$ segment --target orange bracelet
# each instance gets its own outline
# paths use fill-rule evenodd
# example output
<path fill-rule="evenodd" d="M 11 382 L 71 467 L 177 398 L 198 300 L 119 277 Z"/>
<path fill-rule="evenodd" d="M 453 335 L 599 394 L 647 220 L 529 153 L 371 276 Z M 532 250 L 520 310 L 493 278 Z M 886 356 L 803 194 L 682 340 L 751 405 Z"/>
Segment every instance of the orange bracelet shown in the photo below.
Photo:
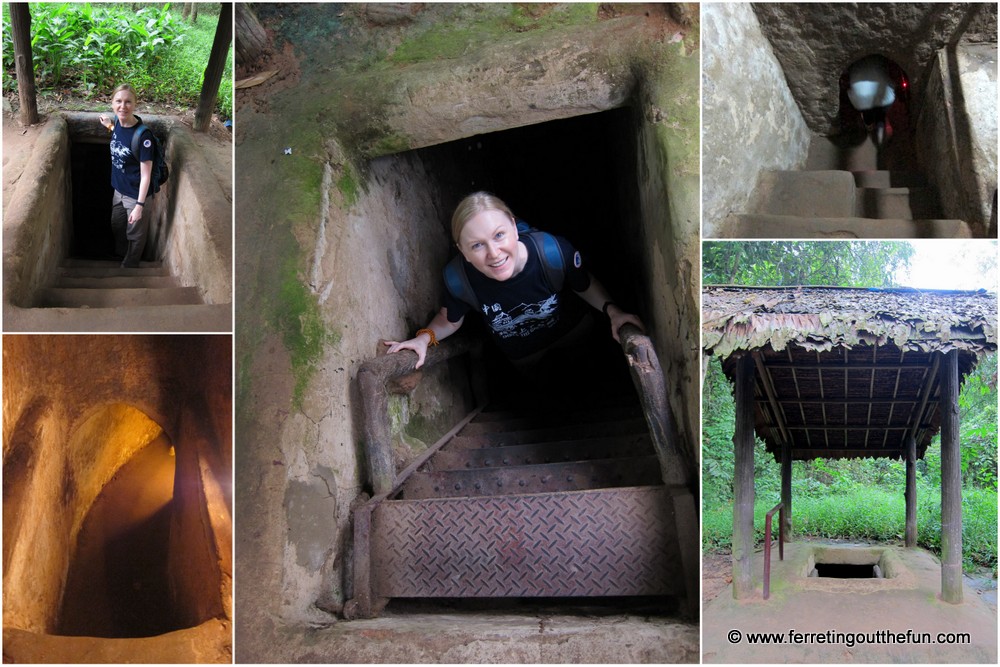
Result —
<path fill-rule="evenodd" d="M 419 334 L 425 333 L 429 335 L 430 339 L 429 346 L 436 346 L 439 344 L 435 333 L 432 329 L 427 328 L 423 328 L 416 331 L 415 337 L 421 335 Z"/>

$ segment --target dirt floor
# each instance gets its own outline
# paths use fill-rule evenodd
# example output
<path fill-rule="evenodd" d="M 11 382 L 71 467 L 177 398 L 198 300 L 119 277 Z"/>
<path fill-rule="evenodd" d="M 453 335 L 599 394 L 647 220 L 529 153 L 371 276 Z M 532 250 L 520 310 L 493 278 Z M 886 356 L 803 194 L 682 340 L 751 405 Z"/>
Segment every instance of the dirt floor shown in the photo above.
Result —
<path fill-rule="evenodd" d="M 965 577 L 964 603 L 953 606 L 940 600 L 940 562 L 926 550 L 828 540 L 805 540 L 785 545 L 785 561 L 777 561 L 777 548 L 772 557 L 771 599 L 763 600 L 761 593 L 763 558 L 761 552 L 755 553 L 754 568 L 758 594 L 749 600 L 733 601 L 731 587 L 731 560 L 729 555 L 709 555 L 703 559 L 703 659 L 705 663 L 987 663 L 997 663 L 996 579 L 991 576 Z M 905 567 L 898 579 L 868 580 L 808 579 L 799 571 L 811 547 L 819 546 L 892 548 Z M 910 634 L 930 633 L 929 641 L 867 639 L 877 632 Z M 750 633 L 775 633 L 781 635 L 778 641 L 751 643 Z M 968 633 L 968 640 L 938 640 L 938 633 Z M 822 636 L 812 640 L 801 637 L 807 632 Z M 792 630 L 800 634 L 800 638 L 791 638 Z"/>

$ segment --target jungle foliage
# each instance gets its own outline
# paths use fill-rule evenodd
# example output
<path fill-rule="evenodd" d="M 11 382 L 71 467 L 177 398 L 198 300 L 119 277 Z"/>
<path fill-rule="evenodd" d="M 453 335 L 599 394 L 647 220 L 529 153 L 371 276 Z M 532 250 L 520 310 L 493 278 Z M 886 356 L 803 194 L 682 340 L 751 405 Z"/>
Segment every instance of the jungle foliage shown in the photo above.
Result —
<path fill-rule="evenodd" d="M 141 102 L 193 107 L 197 105 L 218 19 L 218 4 L 206 4 L 196 23 L 185 22 L 166 4 L 142 4 L 139 9 L 128 3 L 91 4 L 87 3 L 30 3 L 32 52 L 37 87 L 40 95 L 59 93 L 89 99 L 110 98 L 111 89 L 127 81 L 139 92 Z M 5 73 L 3 88 L 5 93 L 17 90 L 12 36 L 9 25 L 9 7 L 5 4 L 2 58 Z M 226 119 L 232 116 L 232 57 L 231 48 L 217 102 L 217 112 Z"/>
<path fill-rule="evenodd" d="M 802 535 L 885 541 L 902 540 L 904 528 L 905 465 L 902 461 L 880 458 L 793 462 L 793 509 L 795 533 Z M 864 287 L 891 287 L 897 270 L 908 265 L 914 250 L 904 243 L 796 243 L 787 242 L 705 243 L 703 257 L 704 283 L 783 286 L 804 284 Z M 983 356 L 973 373 L 964 379 L 959 398 L 963 484 L 963 552 L 965 568 L 981 566 L 997 569 L 997 354 Z M 703 386 L 702 427 L 703 543 L 705 551 L 729 551 L 732 534 L 733 435 L 735 415 L 731 386 L 716 358 L 709 363 Z M 940 548 L 940 440 L 937 436 L 917 465 L 918 544 L 937 552 Z M 758 541 L 763 541 L 764 514 L 780 500 L 780 468 L 759 439 L 755 447 L 755 527 Z"/>

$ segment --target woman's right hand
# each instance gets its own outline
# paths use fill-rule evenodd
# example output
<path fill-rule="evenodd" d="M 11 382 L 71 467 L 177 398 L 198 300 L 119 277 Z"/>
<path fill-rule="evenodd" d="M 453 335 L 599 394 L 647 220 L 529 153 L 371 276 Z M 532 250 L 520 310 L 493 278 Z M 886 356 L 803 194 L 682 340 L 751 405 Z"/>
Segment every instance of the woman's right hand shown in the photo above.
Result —
<path fill-rule="evenodd" d="M 399 342 L 395 341 L 385 341 L 384 344 L 389 347 L 387 353 L 392 354 L 404 349 L 408 349 L 413 351 L 417 354 L 418 358 L 415 368 L 418 369 L 422 366 L 425 360 L 426 354 L 430 341 L 430 337 L 425 334 L 420 334 L 414 338 L 404 341 Z"/>
<path fill-rule="evenodd" d="M 99 115 L 99 120 L 102 125 L 103 126 L 110 131 L 113 131 L 113 125 L 108 118 L 108 117 L 103 114 Z"/>

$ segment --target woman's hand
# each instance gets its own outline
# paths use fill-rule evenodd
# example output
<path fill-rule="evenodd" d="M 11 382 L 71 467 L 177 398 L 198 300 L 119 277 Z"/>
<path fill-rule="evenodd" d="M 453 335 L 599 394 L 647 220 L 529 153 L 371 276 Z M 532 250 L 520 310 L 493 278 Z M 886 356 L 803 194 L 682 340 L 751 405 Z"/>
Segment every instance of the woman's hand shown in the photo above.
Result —
<path fill-rule="evenodd" d="M 626 324 L 632 324 L 639 328 L 644 334 L 646 332 L 640 319 L 635 315 L 625 312 L 613 303 L 608 305 L 607 309 L 607 313 L 610 320 L 612 335 L 615 341 L 620 343 L 619 334 L 620 328 Z"/>
<path fill-rule="evenodd" d="M 113 131 L 114 127 L 113 123 L 109 119 L 108 117 L 103 114 L 99 115 L 99 120 L 102 125 L 103 126 L 110 131 Z"/>
<path fill-rule="evenodd" d="M 133 207 L 128 218 L 128 224 L 133 224 L 141 219 L 144 207 L 144 206 L 138 204 Z"/>
<path fill-rule="evenodd" d="M 425 332 L 411 339 L 399 342 L 395 341 L 385 341 L 384 344 L 389 347 L 387 354 L 393 354 L 404 349 L 408 349 L 416 352 L 418 359 L 415 368 L 418 369 L 422 366 L 425 360 L 427 350 L 430 343 L 430 337 Z"/>

